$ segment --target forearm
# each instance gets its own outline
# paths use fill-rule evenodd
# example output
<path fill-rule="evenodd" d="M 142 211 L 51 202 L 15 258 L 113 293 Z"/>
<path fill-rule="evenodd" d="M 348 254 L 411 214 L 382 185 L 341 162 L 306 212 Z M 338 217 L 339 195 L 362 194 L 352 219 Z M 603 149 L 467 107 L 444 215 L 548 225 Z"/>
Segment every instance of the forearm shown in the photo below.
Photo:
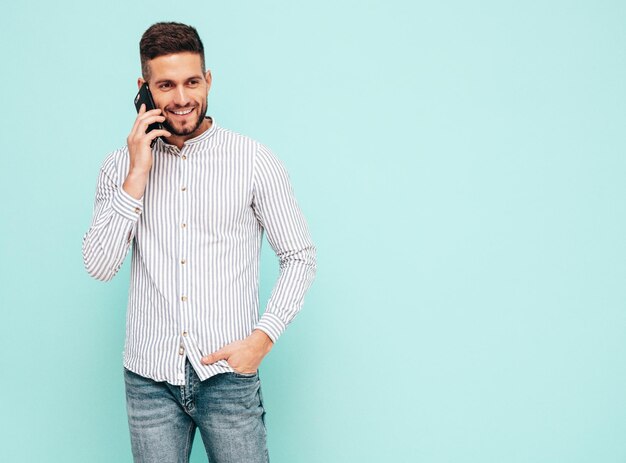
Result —
<path fill-rule="evenodd" d="M 106 174 L 101 173 L 98 184 L 94 214 L 91 226 L 83 238 L 82 251 L 85 268 L 90 275 L 98 280 L 107 281 L 113 278 L 121 266 L 126 256 L 135 233 L 138 219 L 142 211 L 142 201 L 131 196 L 113 183 Z"/>
<path fill-rule="evenodd" d="M 304 302 L 304 298 L 314 279 L 316 271 L 316 262 L 315 247 L 311 244 L 297 251 L 288 253 L 284 256 L 280 256 L 280 274 L 273 289 L 264 313 L 256 327 L 265 332 L 274 343 L 301 309 Z"/>
<path fill-rule="evenodd" d="M 149 171 L 144 171 L 132 169 L 129 172 L 124 182 L 122 187 L 124 191 L 134 198 L 139 200 L 143 197 L 145 190 L 148 181 Z"/>
<path fill-rule="evenodd" d="M 83 240 L 83 257 L 85 266 L 90 275 L 101 280 L 110 280 L 118 271 L 128 251 L 136 230 L 138 220 L 143 208 L 143 198 L 153 161 L 151 143 L 157 136 L 171 136 L 167 130 L 153 130 L 147 133 L 146 129 L 152 123 L 165 121 L 165 117 L 161 115 L 161 109 L 147 110 L 143 104 L 127 140 L 127 152 L 116 152 L 108 157 L 101 168 L 96 191 L 96 200 L 92 225 Z M 118 175 L 125 170 L 127 172 L 125 177 Z M 120 187 L 121 178 L 125 178 Z"/>
<path fill-rule="evenodd" d="M 254 348 L 264 356 L 268 354 L 273 346 L 274 343 L 268 335 L 264 332 L 258 329 L 254 329 L 248 338 L 249 342 L 254 346 Z"/>

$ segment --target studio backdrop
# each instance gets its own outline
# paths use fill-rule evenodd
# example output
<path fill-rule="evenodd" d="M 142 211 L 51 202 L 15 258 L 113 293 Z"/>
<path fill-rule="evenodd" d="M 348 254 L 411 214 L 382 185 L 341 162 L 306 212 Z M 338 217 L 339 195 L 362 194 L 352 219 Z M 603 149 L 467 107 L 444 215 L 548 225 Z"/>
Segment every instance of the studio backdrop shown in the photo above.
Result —
<path fill-rule="evenodd" d="M 90 224 L 98 169 L 108 153 L 124 145 L 135 118 L 133 100 L 140 71 L 138 42 L 144 30 L 156 21 L 177 21 L 196 26 L 206 47 L 206 63 L 213 76 L 207 111 L 221 126 L 247 135 L 270 147 L 286 166 L 318 251 L 318 275 L 301 311 L 260 367 L 272 463 L 422 462 L 427 463 L 616 463 L 626 461 L 626 220 L 624 216 L 626 192 L 626 3 L 619 1 L 358 1 L 118 2 L 61 0 L 6 2 L 0 16 L 1 141 L 0 340 L 1 409 L 0 462 L 131 462 L 121 369 L 130 257 L 112 282 L 93 281 L 82 268 L 81 241 Z M 267 300 L 279 268 L 269 244 L 263 243 L 261 272 L 261 307 Z M 207 461 L 197 438 L 191 461 Z"/>

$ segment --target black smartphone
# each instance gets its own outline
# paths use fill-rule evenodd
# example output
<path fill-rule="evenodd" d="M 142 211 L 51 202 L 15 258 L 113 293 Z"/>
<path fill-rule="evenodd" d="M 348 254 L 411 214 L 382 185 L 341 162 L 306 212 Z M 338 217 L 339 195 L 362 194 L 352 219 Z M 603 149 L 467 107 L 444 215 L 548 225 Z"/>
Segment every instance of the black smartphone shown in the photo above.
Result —
<path fill-rule="evenodd" d="M 134 102 L 137 112 L 139 112 L 141 105 L 145 103 L 146 111 L 157 109 L 148 86 L 145 82 L 140 88 L 134 100 Z M 149 125 L 146 131 L 146 133 L 156 129 L 164 129 L 163 124 L 156 122 Z M 156 142 L 156 138 L 151 141 L 151 148 L 154 144 Z"/>

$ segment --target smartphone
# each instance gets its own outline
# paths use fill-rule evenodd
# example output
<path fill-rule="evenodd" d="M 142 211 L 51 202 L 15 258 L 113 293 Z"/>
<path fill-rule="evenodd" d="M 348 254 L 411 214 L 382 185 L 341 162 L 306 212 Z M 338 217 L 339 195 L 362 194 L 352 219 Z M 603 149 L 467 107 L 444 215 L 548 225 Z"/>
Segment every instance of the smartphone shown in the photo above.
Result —
<path fill-rule="evenodd" d="M 141 105 L 145 103 L 146 111 L 157 109 L 148 86 L 145 82 L 140 88 L 134 100 L 134 102 L 137 112 L 139 112 Z M 163 124 L 156 122 L 149 125 L 146 131 L 146 133 L 156 129 L 164 129 Z M 151 141 L 151 148 L 154 144 L 159 137 L 156 138 Z"/>

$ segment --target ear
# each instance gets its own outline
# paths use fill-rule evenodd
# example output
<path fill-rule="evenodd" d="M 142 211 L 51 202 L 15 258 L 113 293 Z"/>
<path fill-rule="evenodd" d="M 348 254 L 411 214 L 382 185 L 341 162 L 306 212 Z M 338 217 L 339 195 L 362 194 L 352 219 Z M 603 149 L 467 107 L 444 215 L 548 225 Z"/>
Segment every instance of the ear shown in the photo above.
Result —
<path fill-rule="evenodd" d="M 212 77 L 211 72 L 210 70 L 207 70 L 205 75 L 205 79 L 207 83 L 207 94 L 210 89 L 212 81 Z"/>
<path fill-rule="evenodd" d="M 141 86 L 145 83 L 145 80 L 143 78 L 139 77 L 137 81 L 138 89 L 142 87 Z"/>

